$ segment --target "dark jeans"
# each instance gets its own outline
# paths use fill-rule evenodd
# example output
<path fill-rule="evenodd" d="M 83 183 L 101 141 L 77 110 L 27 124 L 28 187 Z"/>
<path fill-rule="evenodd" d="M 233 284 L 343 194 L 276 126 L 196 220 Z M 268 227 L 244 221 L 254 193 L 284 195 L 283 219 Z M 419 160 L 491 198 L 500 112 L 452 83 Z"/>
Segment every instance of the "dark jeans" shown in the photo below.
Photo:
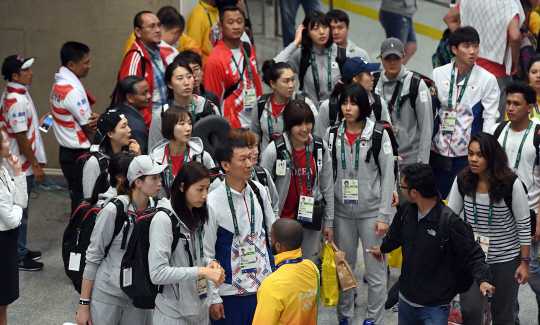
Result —
<path fill-rule="evenodd" d="M 453 164 L 452 168 L 450 172 L 434 171 L 436 181 L 436 185 L 437 189 L 440 193 L 443 200 L 446 199 L 452 187 L 455 178 L 459 171 L 468 166 L 468 159 L 466 155 L 462 157 L 457 157 L 453 158 Z"/>
<path fill-rule="evenodd" d="M 400 298 L 398 304 L 398 325 L 447 325 L 450 312 L 450 306 L 446 305 L 433 307 L 414 307 L 410 305 L 406 302 Z"/>
<path fill-rule="evenodd" d="M 26 247 L 27 239 L 27 232 L 28 216 L 30 196 L 32 186 L 34 178 L 34 175 L 26 176 L 27 187 L 28 201 L 27 208 L 23 209 L 23 213 L 21 221 L 21 225 L 19 227 L 19 234 L 17 243 L 18 247 L 18 259 L 20 260 L 24 258 L 28 252 Z"/>
<path fill-rule="evenodd" d="M 222 296 L 224 311 L 227 318 L 222 318 L 217 321 L 211 319 L 211 325 L 251 325 L 253 321 L 254 316 L 257 304 L 257 297 L 256 293 L 251 295 L 243 296 Z"/>
<path fill-rule="evenodd" d="M 280 8 L 282 24 L 283 46 L 286 47 L 294 41 L 296 29 L 296 25 L 295 23 L 298 9 L 301 3 L 306 14 L 311 11 L 317 10 L 321 10 L 321 0 L 280 0 Z"/>
<path fill-rule="evenodd" d="M 77 159 L 88 149 L 73 149 L 60 146 L 59 155 L 59 160 L 62 172 L 65 177 L 67 181 L 71 199 L 71 214 L 75 211 L 78 205 L 79 201 L 83 198 L 82 187 L 79 194 L 77 188 L 77 183 L 82 181 L 82 175 L 78 175 L 79 172 L 76 165 Z"/>

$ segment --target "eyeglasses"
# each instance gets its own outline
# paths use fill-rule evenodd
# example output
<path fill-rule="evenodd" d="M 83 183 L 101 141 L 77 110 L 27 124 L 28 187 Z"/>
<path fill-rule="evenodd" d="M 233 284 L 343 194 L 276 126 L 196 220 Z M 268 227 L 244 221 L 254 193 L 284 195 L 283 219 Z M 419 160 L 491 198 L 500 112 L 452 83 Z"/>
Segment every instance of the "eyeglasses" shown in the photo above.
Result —
<path fill-rule="evenodd" d="M 410 187 L 403 186 L 400 184 L 399 183 L 399 188 L 402 189 L 410 189 Z"/>
<path fill-rule="evenodd" d="M 144 28 L 148 28 L 152 30 L 153 30 L 157 27 L 158 29 L 162 29 L 163 28 L 163 24 L 161 23 L 157 23 L 159 24 L 153 24 L 148 26 L 142 27 L 138 27 L 142 29 Z"/>

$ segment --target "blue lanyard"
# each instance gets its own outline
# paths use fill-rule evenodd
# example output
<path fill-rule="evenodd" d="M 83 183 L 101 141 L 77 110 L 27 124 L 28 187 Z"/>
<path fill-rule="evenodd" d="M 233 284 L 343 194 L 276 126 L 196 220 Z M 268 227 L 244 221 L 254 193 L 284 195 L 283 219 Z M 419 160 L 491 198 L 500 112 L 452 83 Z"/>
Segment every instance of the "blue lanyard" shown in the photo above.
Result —
<path fill-rule="evenodd" d="M 278 264 L 276 268 L 277 269 L 283 265 L 288 264 L 295 264 L 299 263 L 303 261 L 303 258 L 295 258 L 297 259 L 292 259 L 286 260 Z"/>

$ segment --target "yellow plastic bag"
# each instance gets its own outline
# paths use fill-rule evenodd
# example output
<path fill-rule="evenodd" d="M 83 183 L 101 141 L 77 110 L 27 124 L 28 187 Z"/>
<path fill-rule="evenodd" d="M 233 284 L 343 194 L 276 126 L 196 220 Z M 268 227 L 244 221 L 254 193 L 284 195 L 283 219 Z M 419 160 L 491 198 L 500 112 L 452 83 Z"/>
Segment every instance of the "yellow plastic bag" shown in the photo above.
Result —
<path fill-rule="evenodd" d="M 336 306 L 339 298 L 339 284 L 336 265 L 335 262 L 335 256 L 334 251 L 330 245 L 331 244 L 324 243 L 322 246 L 321 261 L 322 259 L 322 285 L 320 288 L 320 294 L 322 301 L 323 305 L 328 306 Z"/>
<path fill-rule="evenodd" d="M 392 268 L 401 268 L 402 266 L 402 262 L 403 258 L 402 253 L 402 249 L 403 248 L 399 247 L 388 254 L 388 266 Z"/>

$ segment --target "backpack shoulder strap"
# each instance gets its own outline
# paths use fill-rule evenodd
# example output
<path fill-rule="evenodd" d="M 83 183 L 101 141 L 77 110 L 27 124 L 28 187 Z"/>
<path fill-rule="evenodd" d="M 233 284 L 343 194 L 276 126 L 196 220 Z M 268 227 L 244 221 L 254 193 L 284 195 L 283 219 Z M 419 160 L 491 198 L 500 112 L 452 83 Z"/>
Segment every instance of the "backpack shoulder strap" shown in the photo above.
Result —
<path fill-rule="evenodd" d="M 374 99 L 374 101 L 372 105 L 372 109 L 376 119 L 376 121 L 380 121 L 382 118 L 382 106 L 380 96 L 374 93 L 372 93 L 372 95 Z"/>
<path fill-rule="evenodd" d="M 243 42 L 243 46 L 247 56 L 246 60 L 247 59 L 248 61 L 250 56 L 251 58 L 251 45 L 247 42 Z"/>
<path fill-rule="evenodd" d="M 307 51 L 303 49 L 301 50 L 300 65 L 298 75 L 298 79 L 300 84 L 299 88 L 302 92 L 304 89 L 304 79 L 307 72 L 308 67 L 311 65 L 311 57 L 308 52 L 310 51 L 308 49 Z"/>
<path fill-rule="evenodd" d="M 309 94 L 308 94 L 304 92 L 297 92 L 295 95 L 295 99 L 300 100 L 305 102 L 306 98 L 309 98 Z"/>
<path fill-rule="evenodd" d="M 332 161 L 333 173 L 334 183 L 337 177 L 337 165 L 336 148 L 335 148 L 337 137 L 337 131 L 339 127 L 339 125 L 333 125 L 332 127 L 331 125 L 329 132 L 329 136 L 328 147 L 331 154 Z"/>
<path fill-rule="evenodd" d="M 266 170 L 265 172 L 264 168 L 258 165 L 253 165 L 253 167 L 256 173 L 258 181 L 264 186 L 268 186 Z"/>
<path fill-rule="evenodd" d="M 464 198 L 463 181 L 463 179 L 461 173 L 458 173 L 456 177 L 456 180 L 458 191 L 462 197 L 463 198 Z"/>
<path fill-rule="evenodd" d="M 173 237 L 173 241 L 171 245 L 171 252 L 175 252 L 174 251 L 178 244 L 180 237 L 180 222 L 178 218 L 168 209 L 161 207 L 156 209 L 159 212 L 163 212 L 167 214 L 171 221 L 172 231 Z"/>
<path fill-rule="evenodd" d="M 338 118 L 338 104 L 339 100 L 337 96 L 331 95 L 330 94 L 329 103 L 329 108 L 328 115 L 329 113 L 330 126 L 334 126 Z"/>
<path fill-rule="evenodd" d="M 419 86 L 422 79 L 422 77 L 418 74 L 414 72 L 410 80 L 409 90 L 409 94 L 407 96 L 403 96 L 400 105 L 402 105 L 405 97 L 408 97 L 412 108 L 415 109 L 416 107 L 416 100 L 418 93 Z"/>
<path fill-rule="evenodd" d="M 189 262 L 190 267 L 193 267 L 194 263 L 193 261 L 193 257 L 191 253 L 189 244 L 190 238 L 184 234 L 179 231 L 178 232 L 178 237 L 183 239 L 187 242 L 186 243 L 184 246 L 185 249 L 188 254 Z M 174 240 L 174 235 L 175 231 L 173 229 L 173 242 Z"/>
<path fill-rule="evenodd" d="M 516 181 L 517 181 L 521 182 L 527 194 L 527 190 L 525 186 L 518 177 L 517 174 L 512 174 L 512 176 L 510 178 L 510 184 L 506 191 L 504 198 L 505 203 L 508 208 L 513 212 L 512 209 L 512 202 L 513 186 Z"/>
<path fill-rule="evenodd" d="M 441 214 L 439 220 L 439 232 L 441 241 L 440 242 L 440 250 L 443 251 L 449 245 L 447 245 L 450 240 L 449 232 L 449 228 L 450 218 L 454 213 L 448 206 L 446 206 L 442 209 Z"/>
<path fill-rule="evenodd" d="M 504 129 L 505 127 L 509 122 L 510 121 L 504 121 L 500 123 L 499 124 L 495 130 L 493 134 L 493 135 L 497 140 Z"/>
<path fill-rule="evenodd" d="M 374 78 L 373 82 L 374 88 L 374 90 L 377 86 L 378 82 L 380 78 L 381 72 L 379 71 L 377 71 L 372 74 Z"/>
<path fill-rule="evenodd" d="M 384 126 L 380 123 L 376 122 L 374 128 L 372 138 L 371 149 L 374 160 L 378 168 L 380 174 L 382 172 L 381 171 L 379 163 L 379 155 L 382 143 L 382 139 L 384 128 Z"/>
<path fill-rule="evenodd" d="M 346 53 L 346 49 L 340 46 L 337 46 L 338 51 L 337 52 L 336 62 L 338 63 L 339 71 L 340 69 L 340 74 L 343 74 L 343 67 L 347 59 Z"/>
<path fill-rule="evenodd" d="M 98 151 L 97 152 L 93 152 L 91 153 L 97 160 L 101 171 L 103 171 L 108 167 L 109 161 L 105 155 L 102 152 Z"/>
<path fill-rule="evenodd" d="M 127 237 L 129 230 L 130 225 L 129 220 L 123 203 L 119 198 L 115 198 L 109 201 L 114 203 L 117 209 L 117 213 L 115 221 L 115 225 L 112 238 L 110 242 L 105 249 L 105 256 L 107 256 L 109 250 L 116 236 L 119 234 L 123 227 L 124 227 L 124 232 L 121 245 L 121 249 L 125 249 L 127 242 Z M 125 223 L 125 228 L 124 225 Z"/>
<path fill-rule="evenodd" d="M 258 109 L 258 120 L 260 120 L 263 112 L 265 108 L 266 103 L 272 94 L 273 93 L 267 93 L 269 94 L 264 94 L 259 97 L 257 105 Z"/>
<path fill-rule="evenodd" d="M 284 137 L 285 136 L 281 135 L 275 139 L 274 142 L 275 142 L 277 159 L 283 159 L 283 151 L 286 150 L 287 150 L 285 142 Z"/>
<path fill-rule="evenodd" d="M 536 166 L 539 166 L 540 164 L 540 152 L 539 154 L 540 146 L 540 124 L 536 124 L 536 125 L 534 133 L 533 142 L 535 148 L 536 158 Z"/>

